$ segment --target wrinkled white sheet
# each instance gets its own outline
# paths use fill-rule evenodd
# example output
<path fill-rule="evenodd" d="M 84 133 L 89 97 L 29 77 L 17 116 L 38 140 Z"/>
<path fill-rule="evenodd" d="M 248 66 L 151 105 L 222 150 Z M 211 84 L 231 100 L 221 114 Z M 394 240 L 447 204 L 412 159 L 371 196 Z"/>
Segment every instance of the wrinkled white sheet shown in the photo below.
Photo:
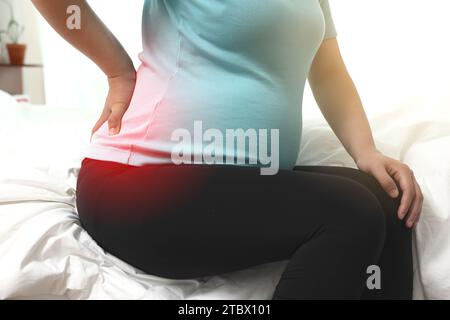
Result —
<path fill-rule="evenodd" d="M 21 299 L 26 298 L 49 299 L 269 299 L 287 261 L 272 263 L 232 273 L 202 279 L 182 280 L 170 280 L 146 275 L 103 251 L 80 226 L 77 218 L 74 198 L 76 179 L 90 128 L 95 119 L 95 114 L 76 110 L 66 111 L 55 108 L 34 106 L 28 107 L 2 104 L 0 109 L 0 299 Z M 371 122 L 378 148 L 387 154 L 408 163 L 414 171 L 423 189 L 425 200 L 422 219 L 415 233 L 415 263 L 414 298 L 419 299 L 450 299 L 450 114 L 444 108 L 426 116 L 418 109 L 400 108 L 389 113 L 372 118 Z M 305 120 L 299 164 L 336 165 L 355 166 L 324 120 Z"/>

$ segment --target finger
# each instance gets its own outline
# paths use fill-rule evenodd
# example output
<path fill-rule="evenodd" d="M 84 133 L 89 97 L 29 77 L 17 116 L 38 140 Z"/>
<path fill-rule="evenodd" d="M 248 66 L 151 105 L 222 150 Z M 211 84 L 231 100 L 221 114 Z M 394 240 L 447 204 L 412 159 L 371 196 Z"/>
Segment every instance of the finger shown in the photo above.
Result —
<path fill-rule="evenodd" d="M 126 110 L 126 104 L 122 103 L 115 103 L 115 104 L 111 106 L 111 113 L 109 116 L 108 121 L 109 133 L 110 135 L 114 135 L 119 133 L 121 128 L 121 121 L 124 114 Z"/>
<path fill-rule="evenodd" d="M 391 176 L 387 173 L 386 169 L 382 166 L 379 167 L 371 172 L 374 177 L 375 177 L 382 187 L 391 197 L 395 198 L 399 195 L 399 191 L 395 182 Z"/>
<path fill-rule="evenodd" d="M 110 114 L 110 110 L 108 109 L 104 109 L 100 117 L 97 121 L 92 130 L 92 135 L 107 121 Z"/>
<path fill-rule="evenodd" d="M 421 212 L 423 203 L 423 195 L 417 182 L 414 179 L 415 191 L 415 197 L 412 206 L 409 211 L 407 222 L 407 226 L 411 228 L 415 226 L 417 223 L 420 217 Z"/>
<path fill-rule="evenodd" d="M 415 196 L 415 189 L 414 182 L 411 175 L 411 171 L 407 166 L 403 167 L 389 168 L 391 174 L 397 182 L 398 182 L 403 194 L 401 200 L 398 211 L 398 216 L 401 220 L 405 217 L 410 207 Z"/>

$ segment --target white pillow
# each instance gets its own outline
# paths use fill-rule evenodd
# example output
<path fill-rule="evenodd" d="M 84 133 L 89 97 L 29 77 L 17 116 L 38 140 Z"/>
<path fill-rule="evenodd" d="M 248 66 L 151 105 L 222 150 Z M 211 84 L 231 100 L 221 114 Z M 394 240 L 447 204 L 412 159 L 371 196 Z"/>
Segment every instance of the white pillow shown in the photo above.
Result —
<path fill-rule="evenodd" d="M 17 113 L 20 106 L 18 102 L 8 93 L 4 91 L 0 90 L 0 127 L 6 126 L 10 127 L 16 123 L 17 117 Z"/>
<path fill-rule="evenodd" d="M 0 90 L 0 145 L 2 146 L 0 150 L 0 156 L 4 155 L 1 153 L 5 153 L 7 148 L 7 144 L 9 145 L 13 144 L 12 138 L 15 133 L 19 128 L 20 124 L 18 115 L 20 107 L 19 103 L 10 95 L 4 91 Z"/>
<path fill-rule="evenodd" d="M 18 103 L 17 102 L 10 94 L 4 91 L 0 90 L 0 107 L 3 112 L 5 106 L 6 107 L 12 107 L 10 108 L 17 106 Z"/>

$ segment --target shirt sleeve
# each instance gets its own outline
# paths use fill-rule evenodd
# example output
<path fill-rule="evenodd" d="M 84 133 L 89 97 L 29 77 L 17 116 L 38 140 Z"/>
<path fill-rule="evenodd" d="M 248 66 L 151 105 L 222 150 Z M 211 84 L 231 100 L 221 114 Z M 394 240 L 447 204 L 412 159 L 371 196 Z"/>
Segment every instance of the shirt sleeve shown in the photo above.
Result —
<path fill-rule="evenodd" d="M 331 11 L 330 7 L 329 2 L 328 0 L 319 0 L 320 2 L 325 20 L 325 31 L 324 40 L 330 38 L 336 37 L 338 35 L 337 34 L 336 30 Z"/>

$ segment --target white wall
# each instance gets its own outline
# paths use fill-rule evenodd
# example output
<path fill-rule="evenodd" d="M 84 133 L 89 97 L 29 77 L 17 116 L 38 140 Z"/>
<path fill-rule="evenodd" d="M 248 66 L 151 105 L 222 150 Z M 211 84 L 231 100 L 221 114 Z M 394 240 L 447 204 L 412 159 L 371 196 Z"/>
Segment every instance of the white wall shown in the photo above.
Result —
<path fill-rule="evenodd" d="M 383 112 L 398 106 L 421 105 L 422 110 L 430 113 L 436 108 L 450 108 L 450 18 L 450 0 L 330 0 L 337 28 L 340 45 L 343 56 L 362 97 L 367 113 L 372 114 Z M 318 112 L 308 93 L 305 99 L 305 115 Z"/>

